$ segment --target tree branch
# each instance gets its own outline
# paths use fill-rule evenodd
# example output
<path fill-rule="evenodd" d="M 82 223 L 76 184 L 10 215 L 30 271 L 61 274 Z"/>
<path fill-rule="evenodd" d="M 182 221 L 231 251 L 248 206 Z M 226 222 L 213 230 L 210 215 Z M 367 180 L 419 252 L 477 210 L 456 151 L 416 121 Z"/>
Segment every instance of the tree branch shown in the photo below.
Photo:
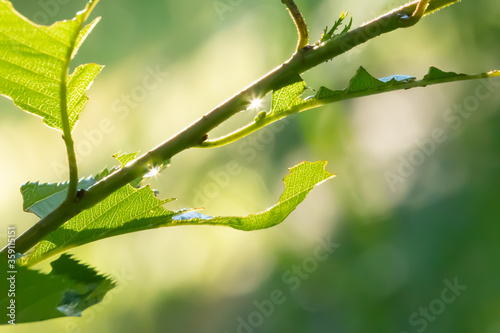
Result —
<path fill-rule="evenodd" d="M 115 172 L 91 187 L 76 201 L 66 201 L 60 206 L 18 237 L 16 241 L 17 252 L 24 253 L 50 233 L 85 209 L 89 209 L 103 200 L 118 189 L 149 172 L 150 168 L 159 165 L 184 150 L 198 146 L 207 138 L 207 133 L 240 111 L 245 109 L 249 106 L 251 98 L 256 96 L 261 97 L 285 84 L 292 78 L 357 46 L 382 34 L 405 27 L 405 16 L 411 16 L 415 11 L 420 1 L 416 1 L 395 10 L 338 37 L 315 46 L 304 48 L 297 52 L 287 61 L 218 106 L 214 109 L 174 136 L 134 161 L 130 164 Z M 460 0 L 435 0 L 430 3 L 425 12 L 426 14 L 459 1 Z M 7 253 L 7 246 L 0 253 Z"/>

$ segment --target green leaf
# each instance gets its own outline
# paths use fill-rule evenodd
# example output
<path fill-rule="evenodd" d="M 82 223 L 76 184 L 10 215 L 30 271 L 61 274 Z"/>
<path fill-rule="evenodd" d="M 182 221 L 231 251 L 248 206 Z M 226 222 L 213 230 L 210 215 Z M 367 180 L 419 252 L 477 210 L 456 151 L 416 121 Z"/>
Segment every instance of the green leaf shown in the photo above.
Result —
<path fill-rule="evenodd" d="M 459 2 L 462 0 L 433 0 L 435 1 L 430 1 L 430 2 L 426 10 L 425 15 L 428 15 L 437 11 L 444 8 Z"/>
<path fill-rule="evenodd" d="M 12 4 L 5 0 L 0 0 L 0 66 L 0 93 L 13 100 L 15 104 L 25 111 L 40 116 L 48 126 L 62 130 L 61 109 L 61 93 L 65 90 L 67 97 L 67 110 L 71 130 L 75 126 L 88 99 L 85 93 L 103 66 L 90 64 L 80 66 L 70 75 L 66 72 L 70 61 L 75 57 L 77 50 L 100 19 L 95 20 L 85 27 L 84 23 L 97 1 L 90 1 L 86 8 L 82 11 L 72 20 L 58 22 L 50 26 L 42 26 L 33 23 L 14 10 Z M 62 80 L 63 76 L 66 77 L 66 87 Z"/>
<path fill-rule="evenodd" d="M 27 182 L 21 186 L 21 191 L 23 198 L 23 207 L 24 211 L 33 213 L 42 218 L 49 214 L 65 200 L 67 194 L 67 190 L 69 186 L 69 182 L 53 183 Z M 120 168 L 113 166 L 110 170 L 106 168 L 97 174 L 89 177 L 80 179 L 77 188 L 79 190 L 85 190 Z M 115 154 L 114 156 L 120 163 L 122 167 L 134 160 L 138 153 L 129 153 L 127 154 Z M 134 187 L 138 187 L 143 178 L 139 178 L 130 184 Z"/>
<path fill-rule="evenodd" d="M 488 78 L 500 76 L 500 71 L 495 71 L 474 75 L 459 74 L 451 72 L 445 72 L 433 67 L 430 68 L 428 74 L 421 80 L 416 80 L 416 77 L 405 75 L 394 75 L 378 79 L 369 74 L 363 67 L 360 67 L 355 75 L 351 80 L 348 86 L 345 90 L 339 90 L 332 93 L 315 97 L 316 101 L 329 102 L 334 102 L 343 99 L 347 99 L 398 90 L 419 87 L 424 87 L 430 85 L 441 83 L 477 79 Z"/>
<path fill-rule="evenodd" d="M 113 155 L 114 158 L 119 161 L 122 167 L 124 167 L 130 162 L 134 160 L 138 154 L 138 152 L 134 152 L 136 153 L 126 153 L 122 154 L 118 153 Z"/>
<path fill-rule="evenodd" d="M 362 91 L 371 90 L 376 90 L 384 87 L 386 83 L 381 80 L 379 80 L 370 75 L 363 67 L 360 67 L 355 76 L 351 80 L 348 86 L 347 91 L 351 93 Z"/>
<path fill-rule="evenodd" d="M 328 27 L 325 28 L 321 35 L 321 39 L 316 44 L 322 43 L 334 38 L 335 38 L 349 31 L 352 25 L 353 21 L 353 19 L 351 15 L 350 21 L 338 35 L 333 34 L 335 33 L 335 32 L 345 19 L 347 15 L 350 12 L 342 12 L 339 19 L 334 23 L 333 27 L 329 30 L 328 31 Z"/>
<path fill-rule="evenodd" d="M 168 211 L 161 206 L 173 199 L 161 200 L 157 199 L 149 186 L 139 189 L 126 185 L 92 208 L 84 211 L 61 226 L 36 245 L 34 249 L 27 257 L 22 259 L 22 263 L 32 265 L 49 257 L 78 246 L 104 238 L 137 231 L 160 227 L 164 222 L 154 224 L 152 218 L 161 217 L 168 223 L 176 212 Z"/>
<path fill-rule="evenodd" d="M 285 190 L 277 204 L 263 212 L 246 216 L 238 216 L 212 217 L 185 210 L 177 211 L 169 211 L 161 206 L 171 200 L 160 200 L 155 197 L 154 193 L 148 186 L 138 189 L 128 185 L 120 189 L 92 208 L 84 211 L 60 227 L 35 246 L 34 250 L 26 257 L 21 259 L 24 264 L 33 265 L 49 257 L 75 247 L 101 239 L 109 237 L 133 232 L 161 227 L 180 225 L 219 225 L 228 226 L 242 230 L 256 230 L 271 227 L 282 222 L 296 207 L 316 185 L 334 176 L 324 170 L 326 162 L 304 162 L 290 169 L 290 174 L 284 178 Z"/>
<path fill-rule="evenodd" d="M 445 72 L 437 68 L 432 66 L 432 68 L 431 66 L 427 75 L 425 75 L 423 79 L 429 81 L 442 79 L 447 78 L 461 77 L 465 77 L 468 75 L 464 74 L 459 74 L 452 72 Z"/>
<path fill-rule="evenodd" d="M 281 89 L 286 92 L 291 91 L 288 95 L 284 94 L 287 98 L 281 101 L 279 111 L 280 115 L 300 112 L 334 102 L 398 90 L 403 90 L 419 87 L 425 87 L 431 85 L 450 82 L 470 80 L 491 78 L 500 76 L 500 71 L 497 70 L 474 75 L 460 74 L 452 72 L 446 72 L 434 67 L 430 68 L 428 74 L 418 81 L 414 76 L 402 75 L 394 75 L 377 79 L 370 74 L 361 66 L 350 81 L 346 89 L 340 90 L 332 90 L 325 87 L 321 87 L 316 94 L 302 99 L 299 93 L 298 82 Z M 306 85 L 302 81 L 300 84 Z"/>
<path fill-rule="evenodd" d="M 190 220 L 185 223 L 194 224 L 226 225 L 239 230 L 250 231 L 263 229 L 272 227 L 280 223 L 305 199 L 307 195 L 314 187 L 336 176 L 324 170 L 327 162 L 320 161 L 318 162 L 304 162 L 290 169 L 290 174 L 284 178 L 285 189 L 279 199 L 278 203 L 266 210 L 262 212 L 245 216 L 216 217 L 209 219 L 203 219 L 197 218 Z"/>
<path fill-rule="evenodd" d="M 272 102 L 271 106 L 270 115 L 278 115 L 289 109 L 294 106 L 301 103 L 302 101 L 300 97 L 307 87 L 305 83 L 298 74 L 290 83 L 273 91 Z"/>
<path fill-rule="evenodd" d="M 161 164 L 151 167 L 149 172 L 145 175 L 143 177 L 139 177 L 135 179 L 129 183 L 132 187 L 137 188 L 141 187 L 142 181 L 147 178 L 158 175 L 160 171 L 166 167 L 170 164 L 170 160 L 166 160 Z M 117 153 L 112 156 L 119 161 L 122 167 L 124 167 L 128 164 L 136 159 L 138 152 L 133 153 L 125 153 L 123 154 Z M 155 193 L 156 195 L 156 190 Z"/>
<path fill-rule="evenodd" d="M 42 218 L 49 214 L 65 200 L 70 182 L 54 183 L 27 182 L 21 186 L 21 191 L 23 198 L 23 207 L 24 211 L 33 213 Z M 117 169 L 113 167 L 110 171 L 106 168 L 97 175 L 80 179 L 77 186 L 78 190 L 83 189 L 87 189 Z"/>
<path fill-rule="evenodd" d="M 11 299 L 15 300 L 15 323 L 19 324 L 69 316 L 80 316 L 82 311 L 89 307 L 102 301 L 105 294 L 115 286 L 111 279 L 97 274 L 95 270 L 80 263 L 65 254 L 51 264 L 52 270 L 48 275 L 35 270 L 31 270 L 23 266 L 16 265 L 12 255 L 8 261 L 6 257 L 0 258 L 2 272 L 0 286 L 1 284 L 0 307 L 10 313 Z M 8 324 L 14 317 L 3 315 L 0 324 Z M 15 283 L 15 292 L 11 285 L 11 281 Z M 12 276 L 16 277 L 9 280 Z"/>
<path fill-rule="evenodd" d="M 62 302 L 58 305 L 57 309 L 67 316 L 80 316 L 85 309 L 102 301 L 107 292 L 114 288 L 116 285 L 111 278 L 104 276 L 98 274 L 96 270 L 87 265 L 81 263 L 68 255 L 64 254 L 58 259 L 51 263 L 52 269 L 51 273 L 57 276 L 61 276 L 68 280 L 75 282 L 77 286 L 77 290 L 66 292 Z"/>

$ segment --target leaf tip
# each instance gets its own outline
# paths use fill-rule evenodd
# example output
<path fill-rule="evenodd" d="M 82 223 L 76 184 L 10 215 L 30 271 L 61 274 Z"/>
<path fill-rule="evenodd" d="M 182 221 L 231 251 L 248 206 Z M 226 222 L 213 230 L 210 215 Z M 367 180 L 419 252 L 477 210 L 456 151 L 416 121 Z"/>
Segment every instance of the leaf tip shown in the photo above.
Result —
<path fill-rule="evenodd" d="M 489 72 L 486 74 L 490 77 L 496 77 L 500 76 L 500 70 L 494 70 Z"/>
<path fill-rule="evenodd" d="M 84 9 L 77 13 L 76 19 L 83 23 L 87 20 L 89 16 L 97 4 L 98 4 L 99 0 L 89 0 L 87 4 Z"/>

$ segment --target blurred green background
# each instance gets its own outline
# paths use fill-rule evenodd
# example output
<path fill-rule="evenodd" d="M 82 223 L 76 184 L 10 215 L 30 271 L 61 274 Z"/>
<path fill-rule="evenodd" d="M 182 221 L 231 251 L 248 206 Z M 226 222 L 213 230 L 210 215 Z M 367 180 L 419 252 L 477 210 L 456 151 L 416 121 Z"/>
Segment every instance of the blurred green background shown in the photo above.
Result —
<path fill-rule="evenodd" d="M 81 317 L 3 328 L 1 332 L 188 332 L 192 333 L 339 332 L 451 332 L 500 333 L 500 81 L 451 84 L 363 98 L 309 111 L 225 148 L 187 151 L 174 158 L 170 167 L 150 182 L 162 198 L 179 198 L 167 208 L 206 207 L 205 214 L 241 214 L 259 211 L 275 203 L 283 188 L 281 180 L 290 167 L 304 160 L 328 160 L 328 169 L 339 177 L 320 186 L 283 224 L 268 230 L 249 233 L 218 227 L 185 227 L 160 229 L 99 241 L 72 251 L 78 258 L 115 277 L 120 285 L 99 305 L 85 311 Z M 93 14 L 103 18 L 80 51 L 74 63 L 95 62 L 106 66 L 88 93 L 90 101 L 74 133 L 82 177 L 114 164 L 111 154 L 149 150 L 288 58 L 296 45 L 296 31 L 279 0 L 101 1 Z M 500 67 L 500 2 L 468 0 L 427 17 L 415 27 L 387 34 L 303 75 L 310 87 L 344 88 L 360 64 L 376 77 L 400 74 L 423 76 L 431 64 L 444 70 L 477 73 Z M 0 204 L 5 244 L 7 224 L 16 224 L 21 232 L 37 221 L 35 217 L 23 212 L 19 186 L 26 180 L 52 182 L 66 180 L 65 150 L 59 133 L 44 126 L 39 119 L 19 111 L 4 97 L 0 101 L 0 146 L 2 150 Z M 355 27 L 405 1 L 365 0 L 349 1 L 296 1 L 308 21 L 314 39 L 346 9 L 353 13 Z M 29 1 L 14 0 L 15 9 L 42 24 L 73 17 L 84 5 L 83 1 L 51 0 Z M 216 133 L 223 133 L 254 117 L 243 114 Z M 444 142 L 429 143 L 434 131 L 442 129 L 446 135 Z M 159 72 L 154 90 L 144 88 L 144 80 L 151 82 L 151 72 Z M 388 173 L 398 174 L 398 169 L 407 173 L 394 184 L 387 181 Z M 226 178 L 225 172 L 229 164 L 238 166 L 239 174 Z M 331 254 L 318 247 L 330 240 L 336 247 Z M 458 283 L 461 287 L 453 293 L 449 286 Z"/>

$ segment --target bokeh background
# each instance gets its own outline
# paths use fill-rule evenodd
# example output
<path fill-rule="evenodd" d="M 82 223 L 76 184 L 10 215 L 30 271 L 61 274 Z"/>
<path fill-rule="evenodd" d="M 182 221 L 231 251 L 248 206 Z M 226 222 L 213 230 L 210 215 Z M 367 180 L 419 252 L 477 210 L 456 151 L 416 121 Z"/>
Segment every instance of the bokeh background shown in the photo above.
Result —
<path fill-rule="evenodd" d="M 70 252 L 80 259 L 115 277 L 120 285 L 101 304 L 84 312 L 81 318 L 66 318 L 34 324 L 2 328 L 2 332 L 188 332 L 192 333 L 339 332 L 451 332 L 500 333 L 500 81 L 443 85 L 352 100 L 306 112 L 234 144 L 214 150 L 189 150 L 174 158 L 170 167 L 150 182 L 161 198 L 178 197 L 167 209 L 204 206 L 207 214 L 242 214 L 259 211 L 277 202 L 288 168 L 304 160 L 324 160 L 338 177 L 318 187 L 284 223 L 271 229 L 248 233 L 220 227 L 188 227 L 166 228 L 98 241 Z M 79 52 L 74 64 L 93 62 L 106 65 L 88 93 L 90 101 L 74 133 L 82 177 L 116 164 L 111 156 L 117 152 L 148 151 L 239 90 L 288 58 L 295 48 L 297 32 L 279 0 L 101 1 L 93 14 L 103 18 Z M 500 2 L 468 0 L 426 18 L 415 27 L 387 34 L 303 75 L 310 87 L 344 88 L 360 64 L 378 78 L 398 73 L 423 77 L 431 64 L 444 70 L 477 73 L 500 67 Z M 23 113 L 3 97 L 0 101 L 0 137 L 2 186 L 0 190 L 1 234 L 5 244 L 7 224 L 16 224 L 21 232 L 37 221 L 35 217 L 23 212 L 19 186 L 26 181 L 56 182 L 66 180 L 65 150 L 59 133 L 44 126 L 39 118 Z M 344 9 L 353 13 L 355 27 L 404 1 L 367 0 L 345 1 L 298 1 L 315 40 L 326 25 L 330 26 Z M 42 24 L 73 17 L 85 1 L 49 0 L 14 0 L 14 5 L 21 13 Z M 215 132 L 220 134 L 237 127 L 255 115 L 249 111 Z M 443 130 L 446 139 L 429 144 L 435 130 Z M 326 242 L 336 243 L 332 254 L 317 249 Z M 238 166 L 238 174 L 225 178 L 228 165 Z M 387 175 L 398 175 L 398 167 L 404 176 L 391 183 Z M 144 89 L 144 80 L 157 83 L 154 88 Z M 276 304 L 269 306 L 276 293 L 281 293 Z M 449 285 L 463 286 L 453 292 Z"/>

